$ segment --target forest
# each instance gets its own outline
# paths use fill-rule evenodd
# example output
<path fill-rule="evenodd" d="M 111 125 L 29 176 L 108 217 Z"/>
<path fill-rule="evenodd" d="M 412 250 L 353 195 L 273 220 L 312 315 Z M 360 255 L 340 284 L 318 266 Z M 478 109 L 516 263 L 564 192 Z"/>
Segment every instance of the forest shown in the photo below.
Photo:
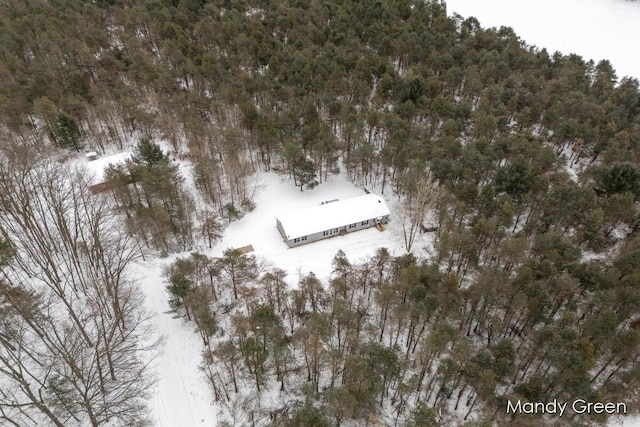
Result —
<path fill-rule="evenodd" d="M 448 17 L 444 0 L 324 0 L 316 3 L 291 0 L 4 0 L 0 8 L 0 425 L 39 425 L 148 426 L 145 400 L 153 380 L 149 362 L 163 342 L 150 340 L 150 324 L 140 290 L 127 271 L 140 258 L 192 252 L 167 265 L 165 286 L 173 311 L 193 324 L 202 341 L 202 373 L 222 414 L 218 425 L 303 426 L 490 426 L 605 425 L 606 414 L 568 414 L 562 417 L 505 414 L 506 401 L 548 402 L 554 399 L 620 402 L 637 409 L 640 368 L 640 97 L 638 79 L 618 76 L 609 61 L 594 62 L 529 46 L 510 28 L 486 29 L 474 18 Z M 280 267 L 231 249 L 219 254 L 194 252 L 196 241 L 212 248 L 227 226 L 255 208 L 250 180 L 257 171 L 276 171 L 305 192 L 340 172 L 356 183 L 402 199 L 406 255 L 393 256 L 384 248 L 357 263 L 338 251 L 328 282 L 309 273 L 293 284 Z M 92 195 L 87 179 L 67 161 L 88 148 L 102 153 L 134 147 L 131 159 L 108 169 L 109 191 Z M 413 241 L 430 214 L 436 229 L 433 257 L 412 254 Z M 260 401 L 271 393 L 286 395 L 286 405 L 265 409 Z M 188 174 L 178 166 L 185 159 L 193 165 Z M 169 141 L 171 152 L 162 151 L 157 141 Z"/>

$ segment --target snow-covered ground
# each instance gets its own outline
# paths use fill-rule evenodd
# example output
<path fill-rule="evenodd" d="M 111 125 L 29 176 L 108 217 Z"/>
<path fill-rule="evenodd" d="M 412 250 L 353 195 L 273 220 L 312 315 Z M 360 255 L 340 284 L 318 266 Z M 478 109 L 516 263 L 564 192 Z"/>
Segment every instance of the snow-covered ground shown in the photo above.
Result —
<path fill-rule="evenodd" d="M 349 182 L 344 174 L 334 176 L 314 189 L 301 192 L 288 178 L 272 172 L 260 172 L 254 178 L 256 208 L 241 219 L 230 224 L 220 242 L 212 249 L 202 246 L 193 249 L 211 256 L 221 256 L 225 249 L 252 245 L 257 257 L 287 271 L 289 284 L 295 286 L 300 275 L 313 271 L 322 280 L 326 280 L 331 272 L 331 262 L 338 250 L 342 249 L 350 261 L 357 261 L 372 255 L 380 247 L 386 247 L 394 256 L 406 253 L 400 224 L 397 215 L 397 198 L 382 195 L 391 209 L 391 221 L 384 232 L 372 228 L 289 249 L 277 230 L 275 216 L 317 205 L 326 200 L 343 199 L 365 194 L 363 190 Z M 154 391 L 154 397 L 149 403 L 154 424 L 158 427 L 181 427 L 214 426 L 216 421 L 216 408 L 212 405 L 213 395 L 206 383 L 200 369 L 202 343 L 193 325 L 173 316 L 169 311 L 168 296 L 165 290 L 166 283 L 162 275 L 163 268 L 178 256 L 188 256 L 184 253 L 163 259 L 155 258 L 140 262 L 135 273 L 147 296 L 147 306 L 154 312 L 157 329 L 165 338 L 164 350 L 156 362 L 156 370 L 159 381 Z M 433 233 L 419 234 L 412 252 L 419 255 L 432 248 Z"/>
<path fill-rule="evenodd" d="M 308 208 L 318 205 L 323 201 L 335 199 L 344 199 L 365 194 L 363 190 L 349 182 L 344 174 L 334 176 L 314 189 L 301 192 L 288 178 L 272 173 L 259 173 L 256 177 L 257 194 L 255 210 L 245 215 L 241 220 L 234 222 L 228 227 L 222 240 L 216 246 L 211 255 L 220 256 L 225 249 L 236 248 L 251 244 L 256 250 L 252 253 L 289 272 L 289 284 L 296 284 L 300 273 L 305 274 L 312 271 L 321 279 L 326 279 L 331 271 L 331 262 L 338 250 L 342 249 L 352 262 L 374 254 L 377 248 L 386 247 L 394 255 L 406 254 L 399 221 L 394 213 L 398 198 L 382 195 L 392 211 L 391 221 L 384 233 L 372 228 L 308 244 L 294 248 L 289 248 L 277 230 L 275 216 Z M 431 245 L 425 240 L 433 235 L 426 234 L 415 244 L 414 253 L 419 254 L 423 247 Z"/>
<path fill-rule="evenodd" d="M 97 184 L 105 181 L 104 176 L 105 169 L 110 165 L 117 165 L 125 162 L 131 157 L 132 153 L 128 151 L 111 155 L 103 156 L 98 157 L 96 160 L 90 161 L 83 157 L 79 157 L 74 163 L 87 169 L 87 170 L 91 175 L 92 184 Z"/>
<path fill-rule="evenodd" d="M 146 294 L 146 304 L 153 317 L 157 333 L 163 336 L 165 341 L 160 355 L 155 364 L 158 381 L 149 404 L 151 418 L 155 427 L 170 427 L 215 426 L 216 415 L 212 400 L 212 395 L 198 367 L 202 359 L 201 351 L 203 347 L 202 342 L 195 330 L 195 325 L 188 323 L 180 318 L 176 318 L 170 311 L 163 273 L 164 266 L 175 260 L 175 256 L 167 259 L 151 259 L 139 262 L 133 274 Z"/>
<path fill-rule="evenodd" d="M 596 63 L 602 59 L 608 59 L 612 63 L 619 79 L 625 76 L 640 78 L 640 57 L 637 53 L 640 49 L 640 2 L 627 0 L 481 0 L 446 0 L 448 14 L 457 13 L 464 17 L 475 16 L 483 27 L 493 27 L 508 26 L 513 28 L 518 36 L 528 44 L 547 49 L 551 53 L 559 51 L 564 54 L 577 53 L 587 60 L 592 58 Z"/>

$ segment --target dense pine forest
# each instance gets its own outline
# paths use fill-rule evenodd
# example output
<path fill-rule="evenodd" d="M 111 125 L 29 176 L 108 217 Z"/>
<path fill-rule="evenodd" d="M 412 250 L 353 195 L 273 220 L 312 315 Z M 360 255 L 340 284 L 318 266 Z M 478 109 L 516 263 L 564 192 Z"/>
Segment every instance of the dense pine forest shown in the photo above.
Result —
<path fill-rule="evenodd" d="M 175 313 L 193 323 L 202 340 L 202 373 L 221 412 L 220 425 L 323 426 L 488 426 L 597 425 L 607 423 L 606 414 L 508 415 L 506 401 L 626 402 L 631 413 L 639 405 L 640 378 L 640 95 L 638 79 L 618 77 L 608 61 L 595 62 L 530 47 L 509 28 L 485 29 L 473 18 L 448 17 L 444 1 L 420 0 L 324 1 L 240 0 L 4 0 L 0 10 L 0 425 L 148 425 L 144 399 L 153 380 L 148 365 L 161 342 L 150 341 L 148 314 L 127 268 L 141 257 L 191 251 L 199 240 L 211 248 L 229 223 L 255 208 L 249 179 L 258 171 L 277 171 L 305 192 L 341 171 L 356 184 L 378 189 L 402 200 L 402 223 L 407 255 L 393 256 L 382 247 L 369 259 L 355 262 L 339 251 L 326 282 L 309 273 L 293 284 L 282 270 L 258 257 L 230 250 L 218 255 L 194 252 L 167 265 L 165 287 Z M 132 159 L 105 172 L 113 184 L 108 191 L 91 195 L 86 179 L 65 161 L 85 150 L 112 152 L 134 146 Z M 426 224 L 436 229 L 433 256 L 425 259 L 411 253 L 413 241 Z M 286 396 L 283 406 L 265 407 L 267 394 Z M 170 142 L 171 152 L 160 150 L 159 140 Z M 179 161 L 188 159 L 193 168 L 180 170 Z"/>

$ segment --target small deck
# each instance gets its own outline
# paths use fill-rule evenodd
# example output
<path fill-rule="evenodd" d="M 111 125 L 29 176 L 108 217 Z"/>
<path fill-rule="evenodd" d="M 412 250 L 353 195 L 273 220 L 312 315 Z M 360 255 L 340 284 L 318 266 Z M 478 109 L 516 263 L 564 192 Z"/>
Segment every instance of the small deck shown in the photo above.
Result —
<path fill-rule="evenodd" d="M 240 253 L 240 254 L 244 254 L 249 253 L 254 251 L 254 249 L 252 245 L 251 244 L 249 245 L 233 249 L 236 251 Z"/>

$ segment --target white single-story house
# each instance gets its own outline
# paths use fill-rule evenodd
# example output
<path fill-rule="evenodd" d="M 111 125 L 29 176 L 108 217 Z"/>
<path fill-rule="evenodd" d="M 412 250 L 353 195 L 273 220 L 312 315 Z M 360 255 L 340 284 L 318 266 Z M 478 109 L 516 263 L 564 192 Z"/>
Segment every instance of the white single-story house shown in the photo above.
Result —
<path fill-rule="evenodd" d="M 371 193 L 344 200 L 332 200 L 310 208 L 276 217 L 277 227 L 289 247 L 293 247 L 304 244 L 354 231 L 360 230 L 388 222 L 390 213 L 388 206 L 380 196 Z"/>

